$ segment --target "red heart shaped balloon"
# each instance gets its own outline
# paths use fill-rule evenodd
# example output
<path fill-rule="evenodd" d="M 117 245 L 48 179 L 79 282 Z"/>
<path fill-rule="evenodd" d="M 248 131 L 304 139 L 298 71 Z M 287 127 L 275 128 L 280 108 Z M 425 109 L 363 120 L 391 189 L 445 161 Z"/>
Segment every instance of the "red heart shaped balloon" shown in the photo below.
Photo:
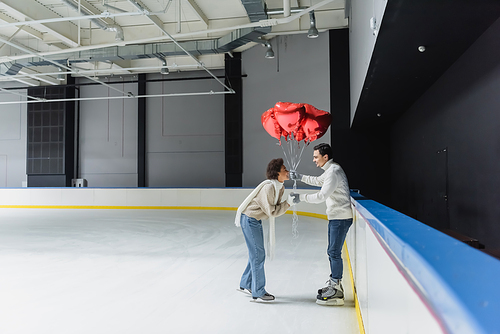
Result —
<path fill-rule="evenodd" d="M 304 120 L 301 125 L 301 127 L 305 133 L 306 137 L 306 141 L 313 141 L 322 137 L 326 132 L 328 128 L 331 123 L 331 114 L 325 111 L 320 110 L 309 104 L 305 104 L 306 116 Z"/>
<path fill-rule="evenodd" d="M 261 119 L 262 124 L 265 130 L 272 136 L 278 139 L 279 140 L 282 135 L 286 137 L 288 134 L 281 127 L 275 119 L 274 114 L 275 110 L 276 109 L 272 108 L 262 114 Z"/>
<path fill-rule="evenodd" d="M 300 126 L 303 120 L 305 113 L 304 104 L 300 103 L 278 102 L 275 106 L 275 119 L 283 129 L 289 133 L 294 133 Z"/>

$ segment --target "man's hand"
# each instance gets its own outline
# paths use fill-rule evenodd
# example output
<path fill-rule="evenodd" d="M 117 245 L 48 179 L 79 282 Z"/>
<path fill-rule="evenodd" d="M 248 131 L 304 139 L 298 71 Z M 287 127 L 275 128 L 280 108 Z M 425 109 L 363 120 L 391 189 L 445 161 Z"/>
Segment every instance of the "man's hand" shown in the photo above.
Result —
<path fill-rule="evenodd" d="M 301 174 L 294 170 L 291 170 L 290 173 L 290 179 L 293 180 L 299 180 L 299 182 L 302 178 L 302 174 Z"/>
<path fill-rule="evenodd" d="M 300 202 L 300 194 L 296 193 L 290 193 L 288 202 L 289 202 L 290 205 L 295 204 L 301 203 Z"/>

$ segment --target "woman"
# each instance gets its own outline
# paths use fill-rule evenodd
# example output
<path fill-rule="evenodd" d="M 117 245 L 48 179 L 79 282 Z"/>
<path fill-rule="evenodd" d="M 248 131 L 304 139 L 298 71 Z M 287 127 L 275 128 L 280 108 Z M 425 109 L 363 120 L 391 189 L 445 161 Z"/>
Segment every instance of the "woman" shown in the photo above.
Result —
<path fill-rule="evenodd" d="M 284 214 L 293 202 L 293 198 L 282 202 L 281 200 L 284 193 L 284 187 L 283 182 L 289 179 L 289 172 L 283 164 L 283 159 L 272 159 L 267 166 L 267 179 L 257 186 L 239 207 L 237 213 L 235 223 L 238 227 L 241 225 L 249 253 L 249 258 L 247 266 L 241 278 L 239 291 L 251 294 L 254 300 L 271 301 L 276 298 L 265 290 L 265 274 L 264 270 L 265 254 L 262 224 L 262 219 L 270 219 L 270 231 L 271 251 L 274 246 L 274 218 Z"/>

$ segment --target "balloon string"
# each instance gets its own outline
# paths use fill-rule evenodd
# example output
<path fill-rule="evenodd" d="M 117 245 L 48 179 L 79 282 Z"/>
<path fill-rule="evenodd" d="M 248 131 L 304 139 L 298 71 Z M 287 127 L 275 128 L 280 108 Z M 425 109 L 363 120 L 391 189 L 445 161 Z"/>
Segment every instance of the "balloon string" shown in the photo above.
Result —
<path fill-rule="evenodd" d="M 285 148 L 282 146 L 284 145 L 280 145 L 283 151 L 285 158 L 286 161 L 289 167 L 293 169 L 291 162 L 292 161 L 288 158 Z"/>
<path fill-rule="evenodd" d="M 298 216 L 296 210 L 296 206 L 294 203 L 293 208 L 292 227 L 292 240 L 295 239 L 297 239 L 299 237 L 298 226 Z M 297 189 L 296 181 L 295 179 L 293 187 L 295 193 L 296 187 Z"/>
<path fill-rule="evenodd" d="M 303 146 L 298 158 L 298 160 L 294 169 L 296 170 L 301 161 L 301 159 L 303 152 L 305 148 L 305 147 L 309 145 L 309 143 L 308 143 Z"/>

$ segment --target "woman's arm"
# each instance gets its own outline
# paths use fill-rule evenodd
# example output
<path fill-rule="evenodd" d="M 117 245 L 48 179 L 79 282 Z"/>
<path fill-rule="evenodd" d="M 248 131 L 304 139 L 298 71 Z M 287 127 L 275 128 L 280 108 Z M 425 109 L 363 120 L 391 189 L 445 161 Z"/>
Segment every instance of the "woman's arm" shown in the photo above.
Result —
<path fill-rule="evenodd" d="M 287 211 L 290 206 L 286 201 L 273 205 L 275 194 L 274 184 L 268 184 L 263 187 L 256 196 L 255 200 L 258 204 L 264 213 L 269 217 L 277 217 L 283 215 Z"/>

